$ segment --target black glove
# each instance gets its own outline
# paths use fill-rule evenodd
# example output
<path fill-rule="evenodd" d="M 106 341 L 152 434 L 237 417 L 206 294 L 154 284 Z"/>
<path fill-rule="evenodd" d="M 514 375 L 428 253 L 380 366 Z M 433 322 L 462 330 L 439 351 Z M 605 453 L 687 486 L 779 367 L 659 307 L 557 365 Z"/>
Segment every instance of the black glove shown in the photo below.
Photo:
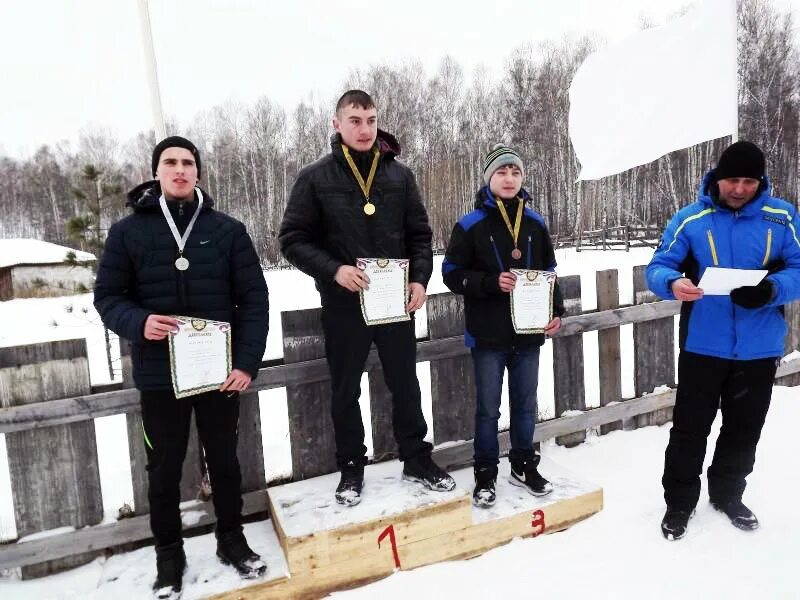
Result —
<path fill-rule="evenodd" d="M 763 307 L 774 298 L 775 289 L 773 284 L 765 278 L 757 286 L 745 286 L 737 288 L 731 291 L 730 295 L 733 302 L 743 307 L 752 309 Z"/>

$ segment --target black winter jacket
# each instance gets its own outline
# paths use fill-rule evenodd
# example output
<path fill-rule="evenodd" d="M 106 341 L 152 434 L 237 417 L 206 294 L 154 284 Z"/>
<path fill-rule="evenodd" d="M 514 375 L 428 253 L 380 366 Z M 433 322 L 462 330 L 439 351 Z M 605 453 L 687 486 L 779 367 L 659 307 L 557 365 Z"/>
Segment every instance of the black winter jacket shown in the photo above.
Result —
<path fill-rule="evenodd" d="M 545 223 L 541 216 L 526 206 L 523 214 L 518 241 L 522 256 L 516 261 L 511 256 L 513 245 L 512 238 L 500 214 L 494 197 L 486 186 L 476 194 L 475 210 L 467 214 L 454 226 L 442 266 L 444 282 L 452 292 L 464 295 L 465 313 L 465 342 L 468 346 L 499 350 L 505 350 L 543 344 L 544 334 L 518 334 L 514 331 L 510 313 L 510 294 L 501 291 L 498 282 L 499 274 L 512 268 L 554 271 L 556 264 L 554 251 Z M 554 292 L 554 316 L 564 316 L 562 295 L 556 281 Z M 516 214 L 517 201 L 511 201 L 506 207 L 512 225 Z M 519 193 L 526 203 L 531 199 L 524 189 Z"/>
<path fill-rule="evenodd" d="M 232 326 L 232 366 L 256 377 L 263 356 L 268 328 L 268 292 L 259 259 L 244 225 L 231 217 L 213 209 L 213 200 L 203 191 L 204 203 L 185 246 L 184 255 L 190 262 L 189 270 L 179 272 L 173 264 L 178 255 L 177 245 L 159 206 L 161 191 L 158 181 L 149 181 L 129 192 L 127 204 L 134 212 L 111 226 L 97 275 L 94 293 L 94 304 L 105 326 L 132 343 L 133 378 L 139 390 L 171 389 L 167 341 L 147 341 L 143 335 L 144 324 L 149 314 L 180 315 L 230 322 Z M 184 232 L 196 206 L 195 202 L 169 201 L 169 206 L 180 232 Z"/>
<path fill-rule="evenodd" d="M 393 136 L 379 130 L 377 141 L 381 155 L 369 199 L 377 209 L 370 217 L 363 212 L 365 198 L 345 159 L 338 134 L 331 138 L 332 152 L 301 170 L 293 186 L 281 226 L 279 236 L 282 254 L 297 268 L 315 279 L 323 305 L 349 305 L 358 302 L 358 296 L 333 281 L 337 270 L 342 265 L 356 266 L 356 258 L 410 258 L 409 281 L 427 286 L 432 270 L 431 228 L 414 177 L 409 168 L 394 159 L 400 152 L 399 145 Z"/>

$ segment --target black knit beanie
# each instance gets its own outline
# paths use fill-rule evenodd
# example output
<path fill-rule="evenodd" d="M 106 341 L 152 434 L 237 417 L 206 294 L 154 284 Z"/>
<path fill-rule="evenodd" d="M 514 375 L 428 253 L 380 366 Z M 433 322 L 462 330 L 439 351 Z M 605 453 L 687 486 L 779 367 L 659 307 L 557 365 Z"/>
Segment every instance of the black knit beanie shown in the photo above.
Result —
<path fill-rule="evenodd" d="M 151 165 L 153 178 L 155 176 L 162 152 L 168 148 L 177 147 L 186 149 L 192 153 L 196 163 L 198 178 L 201 178 L 201 161 L 199 152 L 195 145 L 189 140 L 180 136 L 171 136 L 166 138 L 157 144 L 153 151 Z"/>
<path fill-rule="evenodd" d="M 724 150 L 719 159 L 715 172 L 716 180 L 739 177 L 762 180 L 765 174 L 765 158 L 763 152 L 753 143 L 746 141 L 737 141 Z"/>

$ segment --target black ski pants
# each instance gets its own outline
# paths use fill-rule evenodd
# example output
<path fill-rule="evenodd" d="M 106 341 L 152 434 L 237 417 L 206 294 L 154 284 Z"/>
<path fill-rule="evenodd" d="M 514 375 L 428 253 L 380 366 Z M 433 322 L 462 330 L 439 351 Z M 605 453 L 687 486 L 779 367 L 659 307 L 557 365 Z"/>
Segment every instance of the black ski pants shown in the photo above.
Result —
<path fill-rule="evenodd" d="M 679 358 L 679 382 L 662 481 L 667 506 L 675 509 L 692 510 L 699 500 L 701 486 L 700 477 L 705 455 L 707 438 L 718 409 L 722 411 L 722 423 L 713 458 L 707 472 L 709 497 L 712 502 L 723 503 L 741 498 L 746 486 L 745 478 L 753 471 L 756 448 L 770 403 L 777 365 L 777 358 L 741 361 L 725 359 L 682 351 Z"/>
<path fill-rule="evenodd" d="M 163 546 L 180 541 L 182 528 L 179 506 L 180 500 L 180 480 L 189 437 L 191 413 L 194 409 L 199 439 L 202 445 L 213 491 L 212 499 L 217 519 L 217 534 L 225 533 L 241 529 L 241 474 L 237 454 L 239 407 L 238 392 L 229 397 L 228 393 L 213 391 L 177 400 L 171 390 L 140 391 L 145 446 L 147 455 L 148 487 L 151 527 L 157 546 Z"/>
<path fill-rule="evenodd" d="M 393 411 L 392 416 L 393 430 L 401 461 L 431 452 L 433 446 L 423 440 L 427 433 L 427 427 L 421 408 L 421 394 L 416 372 L 416 340 L 413 320 L 403 322 L 369 326 L 365 324 L 358 304 L 343 306 L 323 306 L 322 313 L 326 355 L 332 382 L 332 397 L 331 412 L 334 428 L 337 464 L 340 468 L 348 463 L 366 464 L 365 432 L 359 403 L 361 378 L 372 343 L 376 346 L 383 370 L 385 382 L 392 395 Z"/>

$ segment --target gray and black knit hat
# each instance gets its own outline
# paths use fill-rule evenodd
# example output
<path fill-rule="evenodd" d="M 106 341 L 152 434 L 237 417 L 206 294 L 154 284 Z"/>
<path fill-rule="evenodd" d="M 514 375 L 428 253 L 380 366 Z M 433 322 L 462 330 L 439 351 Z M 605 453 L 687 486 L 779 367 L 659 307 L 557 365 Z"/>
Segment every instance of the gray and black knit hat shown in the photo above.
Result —
<path fill-rule="evenodd" d="M 492 150 L 487 155 L 484 162 L 483 175 L 485 184 L 488 185 L 492 176 L 496 170 L 505 165 L 512 165 L 516 166 L 521 170 L 524 178 L 524 167 L 521 157 L 513 149 L 501 143 L 494 146 Z"/>

